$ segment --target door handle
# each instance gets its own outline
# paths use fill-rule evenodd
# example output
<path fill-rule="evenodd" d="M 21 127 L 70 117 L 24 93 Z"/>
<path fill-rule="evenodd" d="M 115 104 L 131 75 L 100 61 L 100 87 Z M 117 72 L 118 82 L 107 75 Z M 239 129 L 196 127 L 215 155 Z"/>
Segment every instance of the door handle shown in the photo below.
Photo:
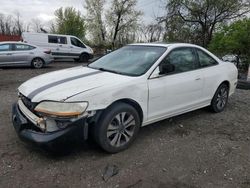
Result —
<path fill-rule="evenodd" d="M 62 47 L 62 45 L 59 45 L 59 47 Z"/>
<path fill-rule="evenodd" d="M 73 46 L 70 46 L 70 48 L 73 48 Z"/>
<path fill-rule="evenodd" d="M 56 48 L 56 50 L 59 50 L 59 48 Z"/>
<path fill-rule="evenodd" d="M 201 78 L 197 78 L 194 80 L 198 81 L 202 79 Z"/>
<path fill-rule="evenodd" d="M 12 53 L 7 53 L 7 55 L 12 55 Z"/>

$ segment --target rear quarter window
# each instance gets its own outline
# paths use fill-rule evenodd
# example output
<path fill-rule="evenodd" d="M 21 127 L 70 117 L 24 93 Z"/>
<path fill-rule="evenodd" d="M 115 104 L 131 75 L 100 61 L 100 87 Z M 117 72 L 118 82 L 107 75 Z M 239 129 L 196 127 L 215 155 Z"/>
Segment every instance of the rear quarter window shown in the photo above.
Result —
<path fill-rule="evenodd" d="M 196 49 L 198 56 L 201 68 L 202 67 L 206 67 L 216 65 L 219 63 L 209 55 L 203 51 L 199 49 Z"/>
<path fill-rule="evenodd" d="M 36 48 L 33 46 L 22 44 L 15 44 L 14 50 L 17 51 L 30 50 L 32 50 Z"/>

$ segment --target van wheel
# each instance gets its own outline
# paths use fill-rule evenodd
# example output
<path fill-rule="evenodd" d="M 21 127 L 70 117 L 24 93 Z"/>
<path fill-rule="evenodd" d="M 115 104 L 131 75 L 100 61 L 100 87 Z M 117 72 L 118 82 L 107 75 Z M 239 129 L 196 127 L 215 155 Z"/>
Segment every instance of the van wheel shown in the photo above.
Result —
<path fill-rule="evenodd" d="M 216 91 L 216 92 L 211 102 L 211 106 L 210 106 L 212 110 L 212 111 L 217 113 L 222 112 L 225 108 L 227 104 L 228 100 L 229 90 L 228 86 L 224 83 L 220 85 Z"/>
<path fill-rule="evenodd" d="M 33 68 L 39 69 L 43 67 L 44 65 L 44 61 L 40 58 L 36 58 L 32 60 L 31 64 Z"/>
<path fill-rule="evenodd" d="M 81 54 L 79 58 L 79 61 L 82 62 L 88 62 L 89 58 L 88 54 L 84 53 L 85 54 Z"/>
<path fill-rule="evenodd" d="M 120 102 L 115 104 L 106 110 L 104 112 L 99 120 L 96 125 L 94 132 L 94 136 L 97 143 L 106 151 L 110 153 L 115 153 L 119 152 L 128 148 L 130 144 L 134 141 L 139 131 L 141 123 L 139 115 L 137 111 L 131 106 L 125 103 Z"/>

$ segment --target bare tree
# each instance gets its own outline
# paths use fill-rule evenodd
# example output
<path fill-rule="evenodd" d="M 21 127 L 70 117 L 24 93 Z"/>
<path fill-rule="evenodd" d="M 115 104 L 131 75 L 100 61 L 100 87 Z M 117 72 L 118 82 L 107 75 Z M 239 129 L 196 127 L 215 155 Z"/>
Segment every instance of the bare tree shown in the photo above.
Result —
<path fill-rule="evenodd" d="M 43 28 L 43 25 L 41 20 L 37 18 L 35 18 L 31 20 L 31 27 L 33 31 L 37 32 L 41 32 L 41 28 Z"/>
<path fill-rule="evenodd" d="M 137 0 L 112 0 L 111 7 L 111 9 L 107 12 L 107 16 L 106 14 L 108 24 L 111 30 L 110 33 L 111 33 L 112 47 L 115 48 L 118 34 L 123 32 L 124 31 L 132 30 L 139 26 L 139 22 L 138 24 L 139 19 L 142 14 L 142 12 L 136 10 L 136 6 Z"/>
<path fill-rule="evenodd" d="M 2 14 L 0 14 L 0 34 L 9 35 L 14 35 L 18 34 L 17 30 L 16 29 L 15 23 L 12 16 L 10 15 L 6 16 Z"/>
<path fill-rule="evenodd" d="M 9 35 L 21 35 L 24 30 L 28 31 L 29 29 L 29 24 L 24 24 L 24 23 L 21 19 L 20 13 L 16 12 L 14 16 L 12 15 L 8 15 L 0 14 L 0 34 Z"/>
<path fill-rule="evenodd" d="M 21 16 L 19 12 L 16 12 L 15 15 L 15 19 L 14 17 L 15 23 L 15 29 L 16 31 L 15 32 L 19 35 L 21 35 L 24 30 L 24 25 L 22 21 L 21 20 Z"/>
<path fill-rule="evenodd" d="M 104 0 L 86 0 L 85 3 L 86 3 L 84 7 L 86 8 L 87 12 L 86 18 L 87 26 L 88 31 L 89 29 L 90 34 L 92 37 L 92 39 L 96 45 L 101 45 L 105 44 L 106 38 L 106 30 L 103 16 L 104 12 L 104 5 L 106 1 Z"/>
<path fill-rule="evenodd" d="M 146 40 L 147 42 L 151 42 L 160 41 L 160 39 L 162 36 L 163 31 L 163 27 L 159 24 L 150 24 L 146 26 L 144 31 Z"/>

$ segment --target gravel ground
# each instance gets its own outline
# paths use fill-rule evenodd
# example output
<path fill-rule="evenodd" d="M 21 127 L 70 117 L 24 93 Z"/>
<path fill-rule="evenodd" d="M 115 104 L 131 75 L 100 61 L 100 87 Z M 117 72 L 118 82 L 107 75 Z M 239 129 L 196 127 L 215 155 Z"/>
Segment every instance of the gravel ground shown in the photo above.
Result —
<path fill-rule="evenodd" d="M 230 98 L 228 106 L 224 112 L 217 114 L 212 113 L 206 109 L 199 110 L 153 124 L 143 128 L 134 144 L 127 151 L 112 155 L 103 152 L 96 144 L 91 141 L 78 145 L 67 155 L 56 156 L 23 143 L 18 139 L 11 122 L 11 105 L 17 98 L 17 87 L 26 80 L 39 74 L 78 65 L 72 62 L 62 63 L 57 62 L 41 70 L 36 70 L 29 68 L 16 68 L 0 69 L 0 147 L 0 187 L 69 187 L 167 187 L 186 188 L 207 187 L 211 188 L 220 187 L 230 188 L 235 187 L 246 188 L 250 186 L 250 90 L 239 90 Z M 102 175 L 106 165 L 116 165 L 119 170 L 118 174 L 104 182 Z"/>

